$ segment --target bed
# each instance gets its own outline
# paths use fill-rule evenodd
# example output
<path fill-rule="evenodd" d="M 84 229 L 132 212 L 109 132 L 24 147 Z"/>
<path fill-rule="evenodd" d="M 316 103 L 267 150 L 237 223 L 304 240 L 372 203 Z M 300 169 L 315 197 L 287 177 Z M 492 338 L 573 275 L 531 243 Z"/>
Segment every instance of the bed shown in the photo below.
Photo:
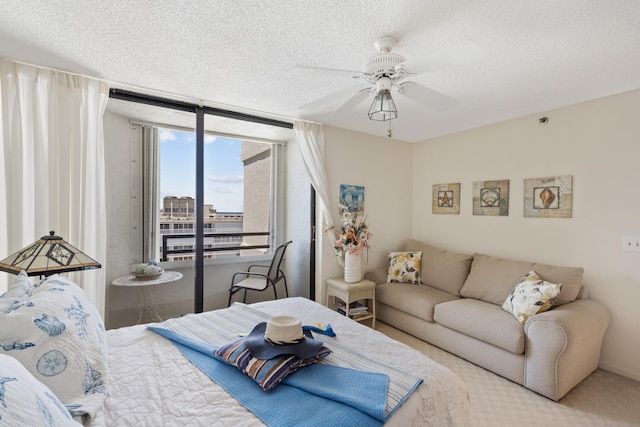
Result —
<path fill-rule="evenodd" d="M 264 422 L 187 358 L 179 345 L 160 334 L 157 330 L 169 330 L 187 334 L 192 325 L 200 325 L 213 332 L 208 340 L 219 346 L 230 339 L 248 333 L 256 321 L 278 315 L 296 316 L 305 325 L 330 324 L 336 337 L 314 333 L 314 338 L 322 340 L 333 352 L 318 363 L 356 368 L 366 363 L 389 375 L 389 388 L 386 403 L 387 418 L 382 421 L 389 426 L 462 426 L 473 425 L 471 409 L 465 384 L 449 370 L 414 350 L 372 329 L 305 298 L 295 297 L 247 305 L 236 303 L 230 308 L 185 316 L 150 325 L 139 325 L 104 331 L 106 354 L 102 354 L 106 367 L 102 378 L 95 367 L 89 376 L 99 403 L 91 413 L 91 419 L 84 417 L 83 423 L 86 427 L 113 426 L 265 426 Z M 318 405 L 304 415 L 308 425 L 326 425 L 329 414 L 324 405 Z M 406 396 L 392 396 L 396 379 L 400 382 L 418 380 Z M 50 292 L 69 289 L 70 283 L 58 284 L 51 288 L 47 301 L 51 304 Z M 69 408 L 75 407 L 60 399 L 77 420 L 83 417 Z M 56 383 L 48 385 L 55 395 L 59 394 Z M 347 421 L 343 423 L 332 420 L 330 425 L 350 425 Z M 2 334 L 4 319 L 0 318 L 0 339 Z M 234 375 L 245 376 L 233 367 Z M 277 389 L 291 387 L 283 383 Z M 9 355 L 21 353 L 10 349 Z M 84 310 L 90 304 L 84 299 Z M 276 401 L 272 406 L 281 407 Z"/>
<path fill-rule="evenodd" d="M 190 425 L 264 426 L 261 420 L 243 407 L 221 387 L 214 383 L 196 367 L 189 363 L 170 341 L 141 325 L 107 331 L 109 353 L 110 387 L 104 406 L 87 426 L 131 426 Z M 288 315 L 299 317 L 304 325 L 319 322 L 331 324 L 337 336 L 333 338 L 314 333 L 315 338 L 325 341 L 330 348 L 333 343 L 343 344 L 381 363 L 420 376 L 424 380 L 387 422 L 388 426 L 434 425 L 472 425 L 470 406 L 464 383 L 450 371 L 419 353 L 361 324 L 346 318 L 310 300 L 297 297 L 253 304 L 249 307 L 269 315 Z M 322 418 L 321 410 L 312 415 Z M 196 316 L 207 316 L 211 314 L 204 313 Z"/>

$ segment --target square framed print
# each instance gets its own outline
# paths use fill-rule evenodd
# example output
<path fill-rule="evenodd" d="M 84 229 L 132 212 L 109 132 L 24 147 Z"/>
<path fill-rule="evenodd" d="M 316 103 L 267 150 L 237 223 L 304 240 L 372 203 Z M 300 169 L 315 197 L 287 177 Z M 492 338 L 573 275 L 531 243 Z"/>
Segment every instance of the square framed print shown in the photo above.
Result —
<path fill-rule="evenodd" d="M 433 185 L 432 204 L 432 214 L 460 214 L 460 183 L 450 183 L 448 184 L 437 184 Z"/>
<path fill-rule="evenodd" d="M 473 183 L 473 215 L 508 216 L 509 212 L 509 180 L 492 180 L 490 181 L 477 181 Z"/>
<path fill-rule="evenodd" d="M 527 179 L 524 180 L 524 217 L 541 218 L 572 218 L 572 175 Z"/>
<path fill-rule="evenodd" d="M 363 214 L 364 210 L 364 186 L 350 185 L 340 184 L 340 203 L 348 207 L 349 212 L 355 212 L 358 214 Z"/>

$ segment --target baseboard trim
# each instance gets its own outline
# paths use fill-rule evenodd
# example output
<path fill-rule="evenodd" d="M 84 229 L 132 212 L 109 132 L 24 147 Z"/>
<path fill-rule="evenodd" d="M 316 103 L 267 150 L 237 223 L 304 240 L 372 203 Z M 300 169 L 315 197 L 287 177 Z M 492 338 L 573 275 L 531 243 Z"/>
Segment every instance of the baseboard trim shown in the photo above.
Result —
<path fill-rule="evenodd" d="M 605 362 L 601 362 L 599 365 L 599 368 L 634 380 L 640 382 L 640 373 L 634 372 L 609 364 Z"/>

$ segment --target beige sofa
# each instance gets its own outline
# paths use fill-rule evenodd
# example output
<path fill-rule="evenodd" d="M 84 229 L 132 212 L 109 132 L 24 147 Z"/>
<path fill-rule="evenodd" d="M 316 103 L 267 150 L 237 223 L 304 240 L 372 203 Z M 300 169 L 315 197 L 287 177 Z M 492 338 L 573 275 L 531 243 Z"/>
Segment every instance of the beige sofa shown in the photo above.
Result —
<path fill-rule="evenodd" d="M 609 312 L 599 303 L 586 298 L 586 292 L 581 283 L 583 269 L 504 259 L 482 254 L 470 255 L 448 251 L 411 239 L 404 251 L 421 251 L 421 284 L 401 283 L 387 283 L 387 267 L 366 272 L 365 278 L 376 282 L 376 317 L 382 321 L 543 395 L 557 401 L 598 367 L 603 336 L 610 320 Z M 560 294 L 550 310 L 530 316 L 524 325 L 511 313 L 503 310 L 502 305 L 520 279 L 531 271 L 535 271 L 543 280 L 562 285 Z"/>

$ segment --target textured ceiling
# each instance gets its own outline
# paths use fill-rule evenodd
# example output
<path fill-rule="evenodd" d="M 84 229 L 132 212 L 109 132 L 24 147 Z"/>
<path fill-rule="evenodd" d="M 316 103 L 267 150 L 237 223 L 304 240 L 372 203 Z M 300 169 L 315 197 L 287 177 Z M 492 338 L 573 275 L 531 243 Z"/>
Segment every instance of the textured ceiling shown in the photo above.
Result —
<path fill-rule="evenodd" d="M 417 62 L 432 53 L 471 39 L 486 52 L 482 59 L 409 77 L 412 81 L 456 100 L 449 108 L 435 109 L 394 94 L 400 117 L 391 122 L 394 138 L 412 142 L 640 88 L 640 4 L 635 0 L 597 1 L 579 0 L 457 1 L 401 0 L 263 1 L 241 0 L 182 1 L 156 0 L 117 1 L 93 0 L 62 1 L 42 0 L 0 0 L 0 53 L 2 57 L 105 79 L 117 86 L 132 87 L 179 96 L 213 106 L 220 106 L 287 119 L 304 118 L 366 133 L 385 136 L 388 123 L 371 121 L 366 117 L 371 97 L 347 111 L 334 114 L 364 82 L 344 73 L 312 72 L 302 66 L 361 71 L 363 63 L 376 52 L 373 43 L 379 36 L 392 35 L 399 41 L 393 51 Z M 305 110 L 298 108 L 335 92 L 342 94 L 320 108 Z"/>

